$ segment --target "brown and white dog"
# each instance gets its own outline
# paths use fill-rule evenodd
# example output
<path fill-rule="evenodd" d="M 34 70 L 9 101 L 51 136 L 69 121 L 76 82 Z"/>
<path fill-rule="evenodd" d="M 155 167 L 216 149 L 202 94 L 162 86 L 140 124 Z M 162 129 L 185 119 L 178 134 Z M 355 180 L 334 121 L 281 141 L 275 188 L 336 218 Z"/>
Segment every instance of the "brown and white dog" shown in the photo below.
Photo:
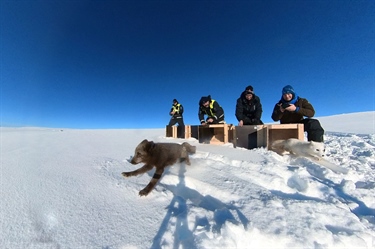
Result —
<path fill-rule="evenodd" d="M 150 193 L 157 183 L 161 177 L 164 171 L 165 167 L 172 165 L 176 163 L 179 158 L 181 162 L 185 160 L 187 165 L 190 165 L 189 154 L 194 154 L 196 150 L 196 147 L 189 144 L 190 143 L 185 142 L 181 144 L 173 143 L 154 143 L 153 141 L 149 141 L 145 139 L 135 148 L 135 153 L 130 162 L 131 164 L 145 163 L 144 166 L 134 171 L 128 172 L 124 172 L 121 174 L 125 177 L 135 176 L 146 172 L 150 170 L 155 166 L 156 170 L 151 180 L 147 186 L 139 192 L 139 196 L 146 196 Z"/>

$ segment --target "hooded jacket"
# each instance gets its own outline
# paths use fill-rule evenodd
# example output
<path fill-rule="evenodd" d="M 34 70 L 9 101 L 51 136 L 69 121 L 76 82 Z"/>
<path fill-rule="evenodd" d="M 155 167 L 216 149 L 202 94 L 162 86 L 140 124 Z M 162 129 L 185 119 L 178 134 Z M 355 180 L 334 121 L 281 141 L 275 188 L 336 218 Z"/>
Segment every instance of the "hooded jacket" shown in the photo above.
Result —
<path fill-rule="evenodd" d="M 315 111 L 313 107 L 309 102 L 307 99 L 298 97 L 299 96 L 295 96 L 295 97 L 292 101 L 288 102 L 287 102 L 282 98 L 275 106 L 273 110 L 272 116 L 271 116 L 274 121 L 280 121 L 281 124 L 295 123 L 299 123 L 305 118 L 303 117 L 307 117 L 311 118 L 315 115 Z M 293 112 L 287 111 L 281 112 L 280 107 L 280 106 L 284 104 L 293 104 L 295 105 L 297 109 Z"/>
<path fill-rule="evenodd" d="M 214 123 L 219 123 L 224 121 L 224 112 L 223 108 L 219 105 L 217 101 L 213 100 L 212 100 L 210 96 L 206 97 L 202 97 L 199 102 L 199 106 L 198 117 L 201 123 L 205 122 L 204 116 L 206 115 L 214 120 Z M 211 104 L 207 107 L 203 107 L 203 103 L 207 102 L 208 100 Z"/>
<path fill-rule="evenodd" d="M 178 101 L 176 105 L 172 105 L 170 112 L 170 113 L 174 111 L 176 112 L 173 114 L 169 114 L 173 117 L 171 118 L 182 118 L 182 115 L 184 111 L 183 107 Z"/>
<path fill-rule="evenodd" d="M 262 111 L 262 107 L 261 103 L 260 98 L 253 93 L 253 96 L 251 100 L 247 100 L 245 96 L 247 95 L 245 95 L 247 91 L 245 91 L 241 94 L 240 98 L 237 99 L 235 115 L 238 121 L 242 121 L 246 124 L 255 124 L 253 125 L 264 124 L 261 120 Z"/>

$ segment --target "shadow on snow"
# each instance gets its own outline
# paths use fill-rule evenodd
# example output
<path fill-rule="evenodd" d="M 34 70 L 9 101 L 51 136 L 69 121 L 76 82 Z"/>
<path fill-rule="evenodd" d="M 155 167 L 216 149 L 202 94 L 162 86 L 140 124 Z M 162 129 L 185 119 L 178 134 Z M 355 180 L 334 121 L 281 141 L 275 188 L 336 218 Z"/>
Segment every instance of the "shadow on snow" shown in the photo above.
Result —
<path fill-rule="evenodd" d="M 226 221 L 236 224 L 242 223 L 243 227 L 247 229 L 249 221 L 238 208 L 230 204 L 226 204 L 219 200 L 209 195 L 203 196 L 196 190 L 188 188 L 185 183 L 185 178 L 184 174 L 186 171 L 185 165 L 181 165 L 179 172 L 179 182 L 177 186 L 171 185 L 159 184 L 164 186 L 172 192 L 174 196 L 167 208 L 167 212 L 160 226 L 159 232 L 155 235 L 151 248 L 156 249 L 162 248 L 163 244 L 162 238 L 168 229 L 168 225 L 173 217 L 176 219 L 175 225 L 173 249 L 176 249 L 181 247 L 192 249 L 197 248 L 196 242 L 193 233 L 198 227 L 202 227 L 207 231 L 211 231 L 215 233 L 220 233 L 221 228 Z M 206 210 L 214 213 L 214 223 L 211 228 L 209 221 L 206 217 L 196 217 L 194 229 L 190 230 L 188 224 L 188 217 L 189 205 L 202 208 Z M 236 213 L 240 222 L 235 217 L 232 212 Z M 187 204 L 188 200 L 193 204 Z"/>

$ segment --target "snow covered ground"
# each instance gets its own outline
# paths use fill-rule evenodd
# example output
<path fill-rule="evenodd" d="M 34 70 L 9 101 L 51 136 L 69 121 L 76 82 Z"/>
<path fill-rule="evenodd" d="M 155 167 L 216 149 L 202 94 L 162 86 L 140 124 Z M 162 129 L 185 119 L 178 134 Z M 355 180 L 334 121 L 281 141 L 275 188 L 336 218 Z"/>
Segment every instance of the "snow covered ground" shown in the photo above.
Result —
<path fill-rule="evenodd" d="M 182 248 L 186 249 L 205 248 L 375 248 L 375 111 L 321 118 L 321 122 L 326 131 L 325 137 L 327 160 L 350 170 L 347 174 L 336 173 L 307 159 L 282 156 L 262 148 L 251 150 L 233 148 L 231 144 L 221 145 L 200 144 L 194 139 L 187 140 L 166 138 L 164 129 L 150 130 L 86 130 L 31 128 L 1 128 L 0 230 L 0 248 L 98 248 L 105 249 Z M 142 165 L 133 166 L 127 161 L 132 155 L 137 144 L 145 138 L 158 142 L 189 142 L 197 147 L 197 153 L 191 157 L 191 166 L 180 163 L 168 168 L 154 190 L 146 197 L 139 197 L 138 193 L 151 179 L 153 171 L 137 177 L 123 178 L 120 172 L 133 170 Z"/>

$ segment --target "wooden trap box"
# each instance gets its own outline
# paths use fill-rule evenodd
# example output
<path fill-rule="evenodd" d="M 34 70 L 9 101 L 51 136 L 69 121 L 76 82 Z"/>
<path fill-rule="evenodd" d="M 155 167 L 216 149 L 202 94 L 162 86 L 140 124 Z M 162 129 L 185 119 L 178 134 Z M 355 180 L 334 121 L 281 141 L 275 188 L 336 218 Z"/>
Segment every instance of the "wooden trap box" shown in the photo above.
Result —
<path fill-rule="evenodd" d="M 223 144 L 231 142 L 234 140 L 234 126 L 231 124 L 213 124 L 211 125 L 206 125 L 192 126 L 190 127 L 191 137 L 198 139 L 199 143 L 216 144 Z"/>
<path fill-rule="evenodd" d="M 234 144 L 235 147 L 242 147 L 250 149 L 256 148 L 263 147 L 270 149 L 272 143 L 276 140 L 283 139 L 296 138 L 304 141 L 304 124 L 273 124 L 271 125 L 250 125 L 239 127 L 241 126 L 236 126 L 235 129 L 236 138 Z"/>
<path fill-rule="evenodd" d="M 234 147 L 241 147 L 245 148 L 250 149 L 261 147 L 263 147 L 265 142 L 263 141 L 267 140 L 267 130 L 264 125 L 247 125 L 243 126 L 235 126 L 235 133 L 236 135 L 234 141 Z"/>
<path fill-rule="evenodd" d="M 185 125 L 183 130 L 182 127 L 176 126 L 168 126 L 167 124 L 166 129 L 166 137 L 179 138 L 190 138 L 191 136 L 191 126 L 189 125 Z"/>
<path fill-rule="evenodd" d="M 269 149 L 270 149 L 270 147 L 274 141 L 282 139 L 283 140 L 291 138 L 295 138 L 300 140 L 304 140 L 304 125 L 302 124 L 274 124 L 272 125 L 267 125 L 267 143 L 263 145 Z"/>

